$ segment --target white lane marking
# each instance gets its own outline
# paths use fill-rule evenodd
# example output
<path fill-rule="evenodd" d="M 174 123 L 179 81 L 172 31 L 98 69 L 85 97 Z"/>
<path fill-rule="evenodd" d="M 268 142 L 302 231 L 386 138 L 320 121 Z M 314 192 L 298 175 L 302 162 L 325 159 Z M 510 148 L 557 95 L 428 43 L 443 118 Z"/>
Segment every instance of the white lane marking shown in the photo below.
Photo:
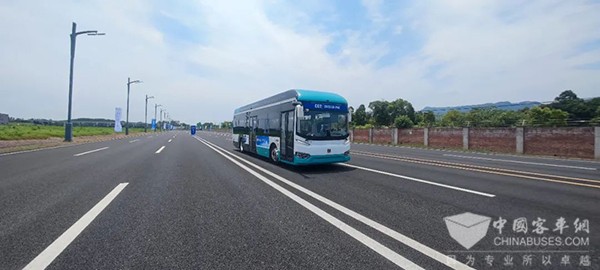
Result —
<path fill-rule="evenodd" d="M 129 183 L 120 183 L 107 195 L 85 214 L 60 236 L 36 257 L 26 266 L 23 268 L 24 270 L 35 269 L 43 269 L 50 265 L 55 258 L 88 226 L 112 201 Z"/>
<path fill-rule="evenodd" d="M 357 230 L 312 204 L 277 184 L 260 174 L 235 160 L 219 150 L 209 144 L 199 140 L 202 143 L 238 166 L 264 182 L 283 194 L 336 227 L 345 233 L 349 235 L 371 249 L 389 260 L 395 264 L 405 269 L 424 269 L 395 252 L 380 243 Z"/>
<path fill-rule="evenodd" d="M 80 156 L 85 155 L 87 154 L 96 152 L 104 150 L 110 148 L 108 147 L 104 147 L 97 149 L 93 150 L 80 153 L 76 154 L 73 155 L 75 156 Z"/>
<path fill-rule="evenodd" d="M 172 140 L 173 139 L 169 139 L 168 142 L 170 143 Z"/>
<path fill-rule="evenodd" d="M 462 158 L 469 159 L 485 160 L 490 161 L 495 161 L 506 162 L 524 164 L 534 165 L 547 166 L 565 168 L 577 169 L 586 170 L 597 170 L 597 168 L 566 165 L 554 164 L 544 163 L 532 162 L 515 160 L 499 159 L 480 157 L 467 156 L 450 154 L 444 154 L 443 156 Z"/>
<path fill-rule="evenodd" d="M 134 139 L 136 140 L 129 141 L 129 143 L 133 143 L 141 140 L 137 139 Z"/>
<path fill-rule="evenodd" d="M 301 186 L 276 174 L 242 158 L 202 138 L 194 137 L 198 140 L 206 144 L 206 143 L 220 149 L 225 153 L 265 173 L 307 195 L 329 206 L 355 219 L 404 244 L 436 260 L 441 263 L 446 265 L 454 269 L 474 269 L 429 247 L 387 227 L 358 213 L 332 201 Z"/>
<path fill-rule="evenodd" d="M 163 146 L 159 148 L 155 153 L 158 154 L 166 147 L 164 146 Z"/>
<path fill-rule="evenodd" d="M 52 147 L 48 147 L 36 149 L 26 150 L 13 152 L 9 152 L 0 154 L 0 157 L 5 156 L 20 154 L 25 153 L 35 152 L 45 150 L 55 149 L 69 147 L 75 146 L 81 144 L 75 144 L 73 145 L 61 145 Z"/>
<path fill-rule="evenodd" d="M 439 183 L 421 179 L 392 173 L 373 169 L 354 165 L 350 164 L 338 164 L 343 166 L 350 167 L 363 170 L 394 177 L 401 178 L 407 180 L 423 183 L 451 189 L 466 192 L 483 196 L 488 197 L 495 197 L 496 195 L 488 193 L 477 191 L 459 187 Z"/>

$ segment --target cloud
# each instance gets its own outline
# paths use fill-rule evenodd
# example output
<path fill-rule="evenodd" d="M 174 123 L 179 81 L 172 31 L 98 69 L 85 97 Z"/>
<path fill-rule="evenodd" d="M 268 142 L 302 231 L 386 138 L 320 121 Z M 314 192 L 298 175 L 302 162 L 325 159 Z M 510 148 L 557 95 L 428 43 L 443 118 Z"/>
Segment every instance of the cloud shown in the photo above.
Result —
<path fill-rule="evenodd" d="M 509 100 L 550 100 L 564 89 L 573 89 L 581 96 L 595 96 L 600 82 L 600 71 L 596 67 L 600 60 L 599 4 L 585 1 L 453 1 L 444 3 L 423 1 L 400 3 L 393 1 L 333 2 L 313 1 L 294 2 L 282 1 L 146 1 L 62 1 L 31 3 L 17 1 L 0 3 L 0 30 L 4 36 L 0 44 L 1 110 L 20 117 L 46 117 L 61 119 L 66 118 L 70 23 L 76 21 L 80 30 L 97 29 L 108 33 L 103 37 L 78 36 L 75 69 L 74 117 L 113 117 L 115 107 L 125 107 L 127 77 L 145 81 L 131 88 L 131 121 L 141 121 L 144 117 L 143 102 L 145 94 L 154 95 L 156 102 L 164 105 L 172 117 L 189 123 L 228 120 L 236 107 L 291 88 L 319 89 L 337 92 L 347 97 L 354 106 L 374 100 L 402 98 L 413 102 L 416 108 Z"/>

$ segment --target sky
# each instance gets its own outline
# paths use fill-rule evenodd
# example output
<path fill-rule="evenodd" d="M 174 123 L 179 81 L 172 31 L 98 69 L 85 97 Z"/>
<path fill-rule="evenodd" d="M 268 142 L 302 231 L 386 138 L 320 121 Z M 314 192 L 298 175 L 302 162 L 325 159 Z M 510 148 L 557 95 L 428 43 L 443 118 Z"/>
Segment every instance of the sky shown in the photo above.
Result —
<path fill-rule="evenodd" d="M 226 1 L 165 1 L 141 0 L 37 1 L 1 0 L 0 5 L 0 113 L 8 113 L 11 117 L 65 119 L 67 115 L 70 42 L 71 23 L 76 22 L 78 31 L 95 30 L 106 32 L 105 36 L 77 36 L 74 74 L 73 117 L 114 118 L 115 107 L 126 108 L 127 77 L 144 83 L 130 85 L 130 121 L 144 121 L 144 95 L 155 96 L 149 100 L 148 119 L 153 118 L 155 103 L 161 104 L 173 119 L 187 123 L 228 121 L 235 108 L 289 89 L 313 89 L 340 93 L 355 107 L 376 100 L 392 100 L 400 98 L 410 101 L 417 110 L 427 106 L 451 106 L 503 101 L 550 101 L 565 89 L 572 89 L 581 97 L 600 97 L 600 1 L 513 0 L 485 1 L 386 1 L 382 0 Z"/>

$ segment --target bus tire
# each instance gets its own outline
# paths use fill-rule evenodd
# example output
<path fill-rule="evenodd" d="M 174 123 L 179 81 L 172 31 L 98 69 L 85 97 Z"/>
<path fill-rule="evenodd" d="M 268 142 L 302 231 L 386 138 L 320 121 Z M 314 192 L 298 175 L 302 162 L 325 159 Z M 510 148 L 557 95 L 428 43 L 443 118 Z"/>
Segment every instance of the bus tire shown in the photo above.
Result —
<path fill-rule="evenodd" d="M 270 148 L 270 158 L 273 163 L 277 163 L 278 161 L 277 148 L 273 143 Z"/>

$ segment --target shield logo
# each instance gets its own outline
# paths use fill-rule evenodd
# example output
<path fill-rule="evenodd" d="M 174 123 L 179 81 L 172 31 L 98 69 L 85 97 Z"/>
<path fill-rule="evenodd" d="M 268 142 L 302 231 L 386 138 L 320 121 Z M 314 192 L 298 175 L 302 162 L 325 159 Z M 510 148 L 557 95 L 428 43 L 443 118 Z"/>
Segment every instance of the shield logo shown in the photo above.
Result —
<path fill-rule="evenodd" d="M 468 212 L 444 218 L 447 228 L 451 237 L 468 250 L 486 236 L 491 219 L 490 217 L 482 216 Z"/>

